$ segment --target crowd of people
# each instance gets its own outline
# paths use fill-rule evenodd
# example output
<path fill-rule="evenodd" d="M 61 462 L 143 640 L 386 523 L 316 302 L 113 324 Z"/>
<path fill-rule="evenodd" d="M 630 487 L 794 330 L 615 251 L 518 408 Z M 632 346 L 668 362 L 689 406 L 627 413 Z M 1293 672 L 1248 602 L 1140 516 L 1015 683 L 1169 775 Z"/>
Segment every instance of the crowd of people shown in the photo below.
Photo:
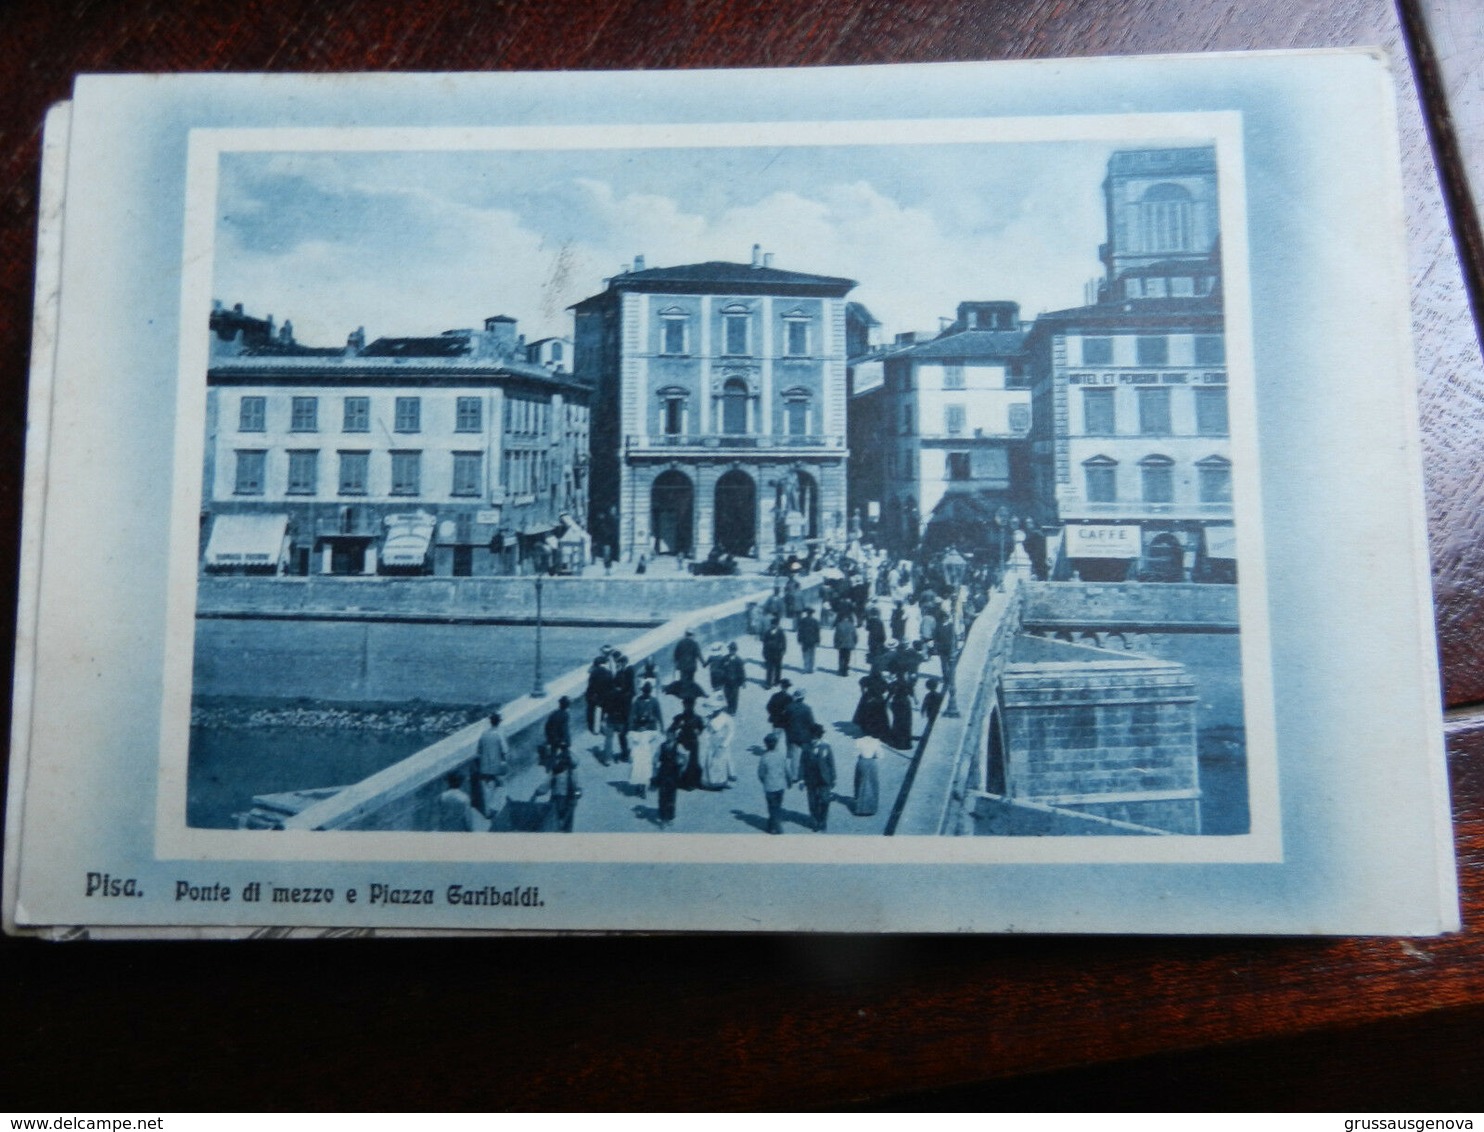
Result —
<path fill-rule="evenodd" d="M 855 763 L 849 807 L 856 816 L 872 816 L 880 805 L 880 757 L 887 748 L 909 755 L 940 713 L 964 624 L 985 605 L 992 580 L 987 572 L 968 574 L 965 586 L 949 586 L 940 559 L 920 564 L 876 556 L 830 554 L 776 563 L 773 593 L 750 609 L 749 629 L 759 640 L 767 727 L 757 767 L 767 809 L 766 832 L 781 834 L 784 794 L 796 786 L 806 793 L 812 828 L 825 832 L 838 781 L 834 751 L 802 688 L 783 676 L 785 662 L 796 649 L 799 671 L 814 675 L 820 647 L 834 647 L 837 677 L 857 680 L 859 695 L 853 715 Z M 605 645 L 588 667 L 584 698 L 585 731 L 602 741 L 592 749 L 601 766 L 627 765 L 630 793 L 656 803 L 653 820 L 663 830 L 673 826 L 682 792 L 731 790 L 739 778 L 732 750 L 749 669 L 735 641 L 704 648 L 689 629 L 674 646 L 663 678 L 653 655 L 636 664 L 620 650 Z M 439 805 L 440 829 L 473 829 L 494 819 L 498 792 L 511 772 L 510 752 L 496 712 L 478 746 L 478 757 L 467 770 L 451 773 Z M 545 721 L 537 757 L 546 778 L 540 789 L 557 830 L 571 832 L 582 791 L 568 698 L 563 696 Z M 801 580 L 817 569 L 823 575 L 813 591 Z"/>

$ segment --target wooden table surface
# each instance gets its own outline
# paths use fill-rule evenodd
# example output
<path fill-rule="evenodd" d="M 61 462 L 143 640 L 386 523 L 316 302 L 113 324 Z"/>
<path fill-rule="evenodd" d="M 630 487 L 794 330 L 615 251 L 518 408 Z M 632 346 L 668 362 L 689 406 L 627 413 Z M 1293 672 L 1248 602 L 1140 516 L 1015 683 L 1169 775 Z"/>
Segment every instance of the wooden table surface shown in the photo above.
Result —
<path fill-rule="evenodd" d="M 196 1108 L 1015 1106 L 1019 1107 L 1476 1108 L 1484 1093 L 1477 1046 L 1484 1015 L 1484 658 L 1475 641 L 1484 622 L 1483 383 L 1475 322 L 1481 261 L 1466 156 L 1484 151 L 1475 87 L 1483 49 L 1475 0 L 1433 0 L 1399 14 L 1385 0 L 772 0 L 515 0 L 139 2 L 13 0 L 0 10 L 0 201 L 0 608 L 13 607 L 41 117 L 80 71 L 574 69 L 809 65 L 1380 44 L 1398 61 L 1433 556 L 1465 932 L 1439 940 L 1162 938 L 681 938 L 55 946 L 7 939 L 0 947 L 6 1106 L 52 1110 Z M 1447 208 L 1456 209 L 1471 271 L 1461 273 Z M 1421 104 L 1407 64 L 1409 41 L 1419 65 Z M 1474 112 L 1448 115 L 1446 91 Z"/>

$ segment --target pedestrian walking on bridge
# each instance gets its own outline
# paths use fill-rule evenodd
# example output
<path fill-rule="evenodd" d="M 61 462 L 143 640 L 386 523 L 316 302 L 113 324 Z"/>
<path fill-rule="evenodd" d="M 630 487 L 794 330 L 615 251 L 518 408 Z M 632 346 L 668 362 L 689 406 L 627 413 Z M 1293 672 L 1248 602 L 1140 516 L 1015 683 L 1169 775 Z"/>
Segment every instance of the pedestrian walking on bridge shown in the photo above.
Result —
<path fill-rule="evenodd" d="M 826 741 L 824 726 L 814 724 L 810 740 L 804 748 L 801 756 L 800 771 L 807 795 L 809 808 L 815 831 L 822 833 L 827 831 L 828 816 L 836 780 L 836 770 L 832 748 Z"/>
<path fill-rule="evenodd" d="M 764 737 L 763 752 L 758 769 L 758 776 L 764 791 L 768 814 L 767 832 L 774 835 L 782 834 L 782 803 L 785 792 L 789 784 L 787 776 L 786 755 L 779 743 L 778 732 L 771 732 Z"/>

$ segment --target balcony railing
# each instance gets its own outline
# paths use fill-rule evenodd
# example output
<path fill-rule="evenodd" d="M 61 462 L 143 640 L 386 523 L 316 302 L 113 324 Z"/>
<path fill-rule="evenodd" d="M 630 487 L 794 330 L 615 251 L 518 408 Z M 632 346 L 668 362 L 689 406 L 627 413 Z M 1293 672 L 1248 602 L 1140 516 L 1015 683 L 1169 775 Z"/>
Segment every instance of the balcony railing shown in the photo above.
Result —
<path fill-rule="evenodd" d="M 347 522 L 341 519 L 320 519 L 315 522 L 315 535 L 320 538 L 337 536 L 346 537 L 378 537 L 384 530 L 382 524 L 372 517 L 357 517 Z"/>
<path fill-rule="evenodd" d="M 657 435 L 633 437 L 629 446 L 636 449 L 655 448 L 679 448 L 711 450 L 823 448 L 844 448 L 844 436 L 815 435 L 697 434 Z"/>

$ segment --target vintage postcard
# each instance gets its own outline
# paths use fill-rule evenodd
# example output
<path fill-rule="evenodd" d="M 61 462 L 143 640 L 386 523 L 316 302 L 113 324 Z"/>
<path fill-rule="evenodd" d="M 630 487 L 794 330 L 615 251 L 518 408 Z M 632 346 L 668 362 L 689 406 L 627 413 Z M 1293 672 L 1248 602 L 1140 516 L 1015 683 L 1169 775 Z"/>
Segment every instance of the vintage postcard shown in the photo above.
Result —
<path fill-rule="evenodd" d="M 7 928 L 48 933 L 282 929 L 1437 933 L 1458 926 L 1422 504 L 1391 79 L 1382 57 L 1356 51 L 764 72 L 554 75 L 85 77 L 49 120 L 4 887 Z"/>

